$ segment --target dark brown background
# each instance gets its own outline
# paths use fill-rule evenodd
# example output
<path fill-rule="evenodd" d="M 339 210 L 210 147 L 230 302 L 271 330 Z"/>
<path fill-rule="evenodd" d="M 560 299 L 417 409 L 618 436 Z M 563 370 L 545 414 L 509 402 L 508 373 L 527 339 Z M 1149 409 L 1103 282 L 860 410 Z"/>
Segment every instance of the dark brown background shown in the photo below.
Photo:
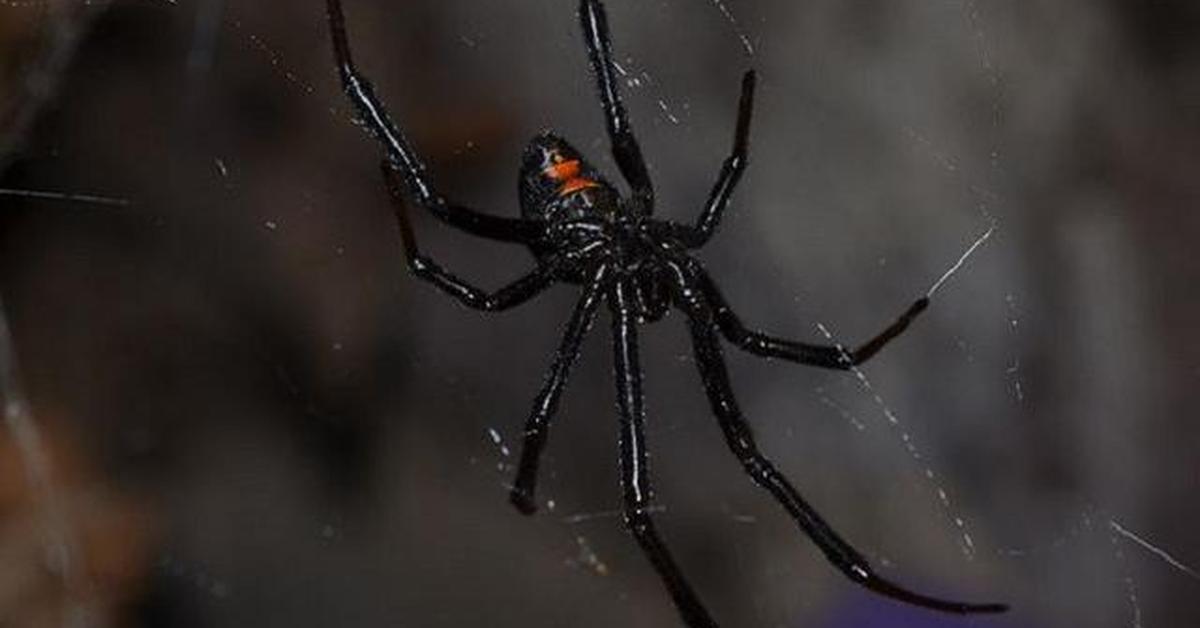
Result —
<path fill-rule="evenodd" d="M 880 602 L 848 585 L 738 469 L 706 408 L 677 316 L 643 333 L 651 442 L 662 528 L 722 626 L 1196 626 L 1200 583 L 1116 532 L 1113 521 L 1190 564 L 1200 564 L 1198 426 L 1200 233 L 1200 12 L 1191 1 L 726 1 L 756 53 L 749 59 L 734 27 L 709 0 L 609 1 L 618 57 L 637 79 L 625 92 L 667 216 L 688 220 L 699 209 L 731 137 L 739 72 L 750 64 L 761 72 L 751 168 L 718 237 L 702 257 L 747 320 L 787 335 L 819 340 L 818 321 L 848 341 L 866 337 L 932 284 L 995 220 L 996 232 L 943 288 L 926 317 L 864 370 L 873 388 L 903 425 L 897 430 L 855 378 L 729 354 L 737 391 L 766 449 L 831 520 L 888 574 L 921 590 L 1014 605 L 1007 618 L 955 620 Z M 36 3 L 0 4 L 5 34 L 32 23 L 51 43 L 81 15 L 91 22 L 65 69 L 45 59 L 70 46 L 6 48 L 4 105 L 2 189 L 99 195 L 125 204 L 0 195 L 0 289 L 38 421 L 80 443 L 100 486 L 156 514 L 140 591 L 114 624 L 153 626 L 676 626 L 669 599 L 619 523 L 614 411 L 605 321 L 591 335 L 552 437 L 543 494 L 556 508 L 526 520 L 505 502 L 512 461 L 488 435 L 493 429 L 511 450 L 575 296 L 561 287 L 515 313 L 488 317 L 463 309 L 406 274 L 371 142 L 353 126 L 335 80 L 321 2 L 132 1 L 36 16 Z M 453 197 L 497 213 L 515 213 L 515 166 L 523 143 L 541 128 L 557 128 L 612 173 L 571 1 L 346 1 L 352 37 L 361 63 Z M 497 286 L 530 264 L 524 251 L 468 238 L 421 218 L 424 246 L 463 275 Z M 48 99 L 28 96 L 30 79 L 58 85 Z M 965 553 L 955 517 L 963 517 L 976 549 Z M 904 447 L 905 431 L 920 450 L 919 462 Z"/>

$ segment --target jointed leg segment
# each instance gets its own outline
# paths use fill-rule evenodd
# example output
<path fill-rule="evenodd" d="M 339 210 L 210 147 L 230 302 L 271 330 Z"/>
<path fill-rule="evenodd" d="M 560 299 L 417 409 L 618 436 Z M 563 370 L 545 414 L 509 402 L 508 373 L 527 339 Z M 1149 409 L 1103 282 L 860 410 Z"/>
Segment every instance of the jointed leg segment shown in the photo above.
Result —
<path fill-rule="evenodd" d="M 877 575 L 864 557 L 838 535 L 804 499 L 792 485 L 759 450 L 749 426 L 745 421 L 734 397 L 716 331 L 720 324 L 706 299 L 705 291 L 684 291 L 682 284 L 677 292 L 679 306 L 687 315 L 698 368 L 713 411 L 716 415 L 729 447 L 754 482 L 770 493 L 825 555 L 829 562 L 854 582 L 878 593 L 911 604 L 951 613 L 997 613 L 1007 609 L 1003 604 L 974 604 L 933 598 L 903 588 Z M 679 277 L 688 277 L 680 268 Z"/>
<path fill-rule="evenodd" d="M 517 306 L 540 294 L 554 282 L 555 265 L 551 264 L 537 266 L 533 271 L 494 292 L 488 292 L 474 286 L 445 269 L 428 257 L 420 253 L 410 221 L 397 171 L 392 168 L 390 161 L 380 163 L 398 222 L 405 256 L 409 267 L 417 277 L 433 284 L 468 307 L 486 311 L 498 311 Z"/>
<path fill-rule="evenodd" d="M 759 356 L 782 359 L 806 365 L 839 370 L 847 370 L 870 359 L 892 340 L 901 335 L 928 306 L 929 300 L 923 297 L 914 302 L 905 312 L 879 334 L 857 348 L 845 348 L 838 346 L 812 344 L 780 338 L 748 329 L 728 304 L 715 284 L 695 261 L 690 266 L 696 283 L 712 310 L 712 315 L 726 339 L 739 348 Z"/>
<path fill-rule="evenodd" d="M 606 13 L 598 0 L 580 0 L 580 17 L 590 64 L 597 84 L 604 112 L 613 155 L 621 172 L 632 188 L 633 195 L 642 211 L 649 213 L 653 209 L 654 195 L 652 183 L 638 142 L 632 131 L 619 91 L 615 65 L 612 59 L 610 38 L 608 30 Z"/>
<path fill-rule="evenodd" d="M 516 479 L 510 493 L 510 502 L 523 514 L 533 514 L 537 509 L 535 495 L 540 458 L 545 446 L 550 423 L 557 410 L 560 398 L 572 367 L 578 356 L 582 340 L 593 322 L 599 303 L 603 299 L 608 280 L 608 271 L 606 267 L 601 267 L 584 291 L 569 321 L 546 382 L 537 397 L 524 429 L 523 445 Z"/>
<path fill-rule="evenodd" d="M 691 628 L 716 628 L 717 624 L 711 618 L 684 577 L 659 535 L 649 512 L 653 499 L 648 470 L 648 460 L 644 438 L 644 412 L 642 396 L 641 368 L 638 359 L 637 324 L 633 316 L 632 291 L 619 281 L 613 288 L 609 298 L 614 348 L 614 361 L 621 429 L 620 440 L 621 479 L 623 489 L 625 523 L 665 584 L 685 622 Z"/>
<path fill-rule="evenodd" d="M 501 241 L 525 243 L 537 238 L 541 226 L 526 220 L 507 218 L 485 214 L 468 208 L 448 203 L 436 189 L 426 173 L 424 164 L 408 142 L 404 134 L 391 120 L 385 107 L 375 94 L 372 84 L 362 75 L 354 64 L 345 28 L 345 22 L 340 0 L 327 0 L 327 11 L 339 74 L 343 87 L 369 132 L 380 142 L 386 152 L 388 162 L 403 175 L 403 188 L 411 194 L 415 203 L 429 211 L 445 223 L 478 236 Z"/>
<path fill-rule="evenodd" d="M 706 205 L 693 228 L 683 228 L 684 241 L 689 248 L 699 248 L 707 243 L 715 231 L 729 202 L 731 196 L 747 165 L 749 132 L 753 108 L 753 102 L 756 80 L 756 73 L 752 69 L 743 74 L 737 121 L 732 151 L 723 164 L 717 181 L 711 191 Z"/>

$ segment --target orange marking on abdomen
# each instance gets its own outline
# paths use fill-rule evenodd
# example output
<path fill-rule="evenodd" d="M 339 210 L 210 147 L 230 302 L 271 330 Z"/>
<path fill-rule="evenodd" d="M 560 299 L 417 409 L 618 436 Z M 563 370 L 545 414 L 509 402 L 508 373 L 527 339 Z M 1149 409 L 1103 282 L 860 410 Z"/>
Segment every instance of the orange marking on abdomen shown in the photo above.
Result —
<path fill-rule="evenodd" d="M 599 187 L 599 184 L 593 180 L 582 177 L 576 177 L 570 179 L 563 184 L 558 191 L 558 195 L 562 197 L 584 189 Z"/>
<path fill-rule="evenodd" d="M 578 177 L 581 169 L 579 160 L 570 160 L 556 163 L 549 166 L 543 170 L 543 174 L 553 180 L 558 181 L 569 181 Z"/>
<path fill-rule="evenodd" d="M 580 176 L 581 165 L 579 160 L 568 160 L 552 164 L 542 171 L 545 176 L 561 184 L 557 195 L 562 197 L 584 189 L 599 187 L 598 183 L 588 178 Z"/>

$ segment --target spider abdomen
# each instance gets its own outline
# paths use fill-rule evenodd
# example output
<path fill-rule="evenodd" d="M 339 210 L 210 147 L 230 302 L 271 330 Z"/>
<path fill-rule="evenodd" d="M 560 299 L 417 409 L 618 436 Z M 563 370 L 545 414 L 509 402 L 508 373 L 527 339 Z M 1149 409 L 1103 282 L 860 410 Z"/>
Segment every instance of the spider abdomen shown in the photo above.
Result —
<path fill-rule="evenodd" d="M 586 161 L 578 151 L 562 138 L 547 132 L 538 135 L 529 143 L 524 152 L 519 177 L 519 194 L 522 216 L 528 219 L 553 222 L 577 220 L 592 217 L 613 217 L 619 208 L 619 196 L 598 171 Z"/>

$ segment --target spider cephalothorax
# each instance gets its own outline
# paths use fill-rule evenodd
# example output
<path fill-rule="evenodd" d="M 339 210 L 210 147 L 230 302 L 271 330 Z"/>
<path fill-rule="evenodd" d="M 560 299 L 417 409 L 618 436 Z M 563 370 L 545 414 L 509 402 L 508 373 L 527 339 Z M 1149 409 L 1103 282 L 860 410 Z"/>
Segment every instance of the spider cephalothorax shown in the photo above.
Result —
<path fill-rule="evenodd" d="M 952 613 L 993 613 L 1005 610 L 1002 604 L 975 604 L 940 599 L 907 590 L 876 574 L 866 559 L 837 534 L 760 451 L 733 395 L 719 338 L 751 353 L 824 368 L 848 369 L 866 360 L 903 331 L 928 306 L 928 298 L 920 298 L 882 332 L 855 350 L 783 339 L 745 328 L 701 265 L 687 251 L 703 246 L 714 232 L 745 167 L 755 81 L 753 70 L 744 74 L 733 146 L 694 226 L 653 218 L 654 192 L 638 143 L 632 132 L 619 93 L 604 10 L 600 0 L 580 0 L 580 14 L 591 70 L 596 80 L 614 159 L 632 193 L 624 198 L 567 142 L 550 133 L 538 134 L 525 150 L 519 176 L 520 218 L 502 218 L 449 203 L 433 186 L 422 162 L 353 64 L 339 0 L 327 0 L 334 50 L 343 85 L 370 132 L 379 140 L 386 154 L 382 167 L 395 207 L 406 257 L 412 272 L 472 308 L 493 311 L 519 306 L 558 281 L 582 285 L 582 293 L 524 429 L 522 454 L 509 500 L 524 514 L 535 513 L 538 467 L 549 427 L 584 336 L 590 328 L 602 301 L 610 309 L 620 425 L 621 476 L 626 524 L 663 581 L 686 624 L 692 628 L 710 628 L 716 625 L 682 574 L 656 530 L 651 514 L 652 495 L 647 465 L 637 332 L 641 324 L 658 320 L 673 306 L 686 316 L 703 387 L 729 447 L 753 481 L 769 493 L 845 576 L 872 591 L 907 603 Z M 417 205 L 448 224 L 478 236 L 528 246 L 538 261 L 533 271 L 495 292 L 486 292 L 457 277 L 420 252 L 407 213 L 407 201 Z"/>

